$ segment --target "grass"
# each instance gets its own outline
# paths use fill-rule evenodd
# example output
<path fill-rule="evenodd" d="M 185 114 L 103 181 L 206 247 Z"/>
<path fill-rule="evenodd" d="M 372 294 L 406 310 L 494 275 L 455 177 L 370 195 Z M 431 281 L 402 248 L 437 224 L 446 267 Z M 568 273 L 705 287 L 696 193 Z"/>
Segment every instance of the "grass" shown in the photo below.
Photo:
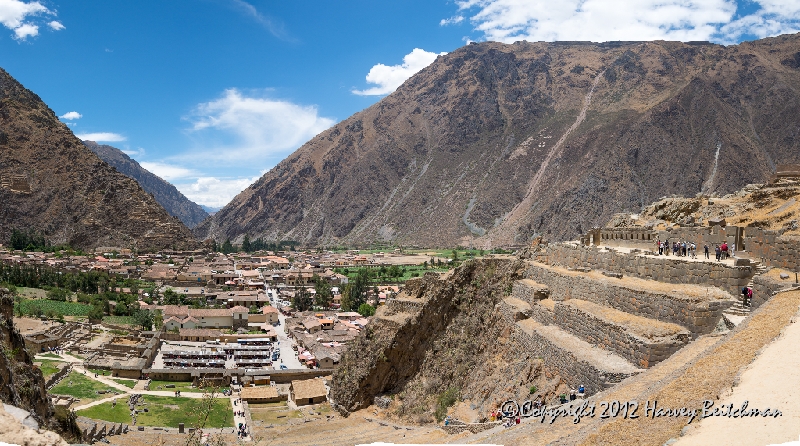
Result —
<path fill-rule="evenodd" d="M 45 379 L 48 379 L 60 370 L 62 366 L 66 364 L 60 361 L 42 360 L 36 362 L 41 362 L 41 366 L 40 369 Z"/>
<path fill-rule="evenodd" d="M 133 389 L 137 383 L 137 381 L 136 380 L 120 378 L 115 378 L 112 380 L 127 387 Z"/>
<path fill-rule="evenodd" d="M 98 394 L 97 391 L 102 390 L 118 392 L 117 390 L 91 379 L 76 371 L 72 371 L 69 375 L 61 380 L 58 385 L 52 388 L 48 393 L 62 395 L 69 395 L 80 399 L 82 404 L 112 396 L 114 394 Z"/>
<path fill-rule="evenodd" d="M 44 299 L 24 299 L 19 304 L 15 304 L 15 314 L 17 314 L 16 308 L 19 307 L 23 315 L 29 315 L 46 314 L 51 311 L 55 314 L 59 314 L 65 316 L 86 316 L 92 308 L 91 305 L 79 303 L 56 301 Z"/>
<path fill-rule="evenodd" d="M 107 402 L 85 409 L 75 412 L 79 416 L 83 416 L 94 419 L 117 423 L 125 423 L 129 424 L 132 422 L 128 408 L 126 397 L 121 396 L 115 407 L 111 402 Z"/>
<path fill-rule="evenodd" d="M 266 424 L 284 424 L 290 420 L 303 418 L 303 413 L 299 410 L 293 410 L 288 408 L 287 402 L 283 401 L 284 402 L 270 403 L 250 403 L 249 406 L 253 421 L 260 421 Z"/>
<path fill-rule="evenodd" d="M 89 372 L 92 373 L 102 376 L 111 376 L 111 372 L 110 370 L 94 369 L 89 369 Z"/>
<path fill-rule="evenodd" d="M 61 359 L 61 357 L 53 353 L 46 353 L 39 356 L 50 358 Z"/>
<path fill-rule="evenodd" d="M 171 397 L 165 397 L 145 395 L 144 400 L 147 405 L 148 412 L 140 412 L 137 416 L 137 425 L 167 427 L 178 427 L 178 423 L 184 423 L 188 427 L 198 426 L 198 418 L 203 406 L 204 400 L 199 398 Z M 205 428 L 217 428 L 233 426 L 233 416 L 229 398 L 223 397 L 215 400 L 205 424 Z"/>
<path fill-rule="evenodd" d="M 104 316 L 102 320 L 103 322 L 115 325 L 129 325 L 133 326 L 135 323 L 132 316 Z"/>
<path fill-rule="evenodd" d="M 150 391 L 171 391 L 194 392 L 200 393 L 205 392 L 205 389 L 192 387 L 192 382 L 161 381 L 163 380 L 151 380 L 150 387 Z M 217 391 L 221 393 L 224 390 L 229 390 L 229 387 L 220 387 Z M 174 388 L 166 388 L 167 385 L 174 385 Z"/>

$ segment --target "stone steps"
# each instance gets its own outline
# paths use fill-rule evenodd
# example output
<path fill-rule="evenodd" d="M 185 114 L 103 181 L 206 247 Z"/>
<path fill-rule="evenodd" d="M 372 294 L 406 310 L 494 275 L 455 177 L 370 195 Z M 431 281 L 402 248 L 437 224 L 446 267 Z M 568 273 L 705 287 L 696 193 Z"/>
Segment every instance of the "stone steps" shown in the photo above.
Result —
<path fill-rule="evenodd" d="M 594 394 L 642 371 L 624 358 L 612 352 L 594 346 L 574 335 L 554 325 L 544 325 L 532 319 L 517 321 L 511 335 L 519 350 L 528 352 L 533 356 L 542 358 L 545 368 L 558 375 L 572 387 L 585 386 L 589 394 Z"/>
<path fill-rule="evenodd" d="M 679 325 L 637 316 L 591 302 L 577 299 L 554 303 L 554 324 L 592 344 L 614 352 L 641 368 L 648 368 L 664 360 L 691 341 L 691 333 L 685 328 Z"/>

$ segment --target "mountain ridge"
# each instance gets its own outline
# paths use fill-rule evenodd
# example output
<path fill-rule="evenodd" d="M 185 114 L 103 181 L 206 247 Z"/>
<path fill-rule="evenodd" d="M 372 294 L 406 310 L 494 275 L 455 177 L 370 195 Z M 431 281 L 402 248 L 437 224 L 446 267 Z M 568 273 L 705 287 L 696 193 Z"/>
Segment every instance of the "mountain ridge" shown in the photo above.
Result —
<path fill-rule="evenodd" d="M 104 161 L 121 173 L 138 182 L 145 191 L 151 194 L 162 207 L 171 215 L 180 219 L 187 227 L 192 228 L 208 217 L 208 213 L 199 205 L 188 199 L 172 184 L 144 168 L 136 161 L 119 149 L 109 145 L 99 144 L 94 141 L 83 140 L 84 144 Z"/>
<path fill-rule="evenodd" d="M 0 68 L 0 204 L 0 240 L 7 242 L 13 229 L 37 232 L 53 245 L 66 244 L 75 248 L 88 249 L 100 246 L 116 246 L 146 250 L 170 248 L 191 248 L 198 245 L 188 228 L 169 214 L 133 180 L 118 172 L 87 148 L 37 95 L 24 87 L 4 70 Z"/>
<path fill-rule="evenodd" d="M 473 43 L 436 59 L 387 97 L 314 137 L 195 229 L 197 236 L 240 241 L 244 235 L 269 239 L 292 239 L 311 244 L 357 245 L 378 242 L 433 246 L 470 245 L 484 247 L 519 244 L 539 235 L 566 240 L 608 220 L 615 212 L 636 210 L 662 196 L 731 192 L 749 183 L 766 181 L 777 162 L 797 162 L 800 157 L 794 124 L 800 111 L 800 36 L 788 35 L 726 47 L 703 42 L 563 43 Z M 589 103 L 584 102 L 595 84 Z"/>

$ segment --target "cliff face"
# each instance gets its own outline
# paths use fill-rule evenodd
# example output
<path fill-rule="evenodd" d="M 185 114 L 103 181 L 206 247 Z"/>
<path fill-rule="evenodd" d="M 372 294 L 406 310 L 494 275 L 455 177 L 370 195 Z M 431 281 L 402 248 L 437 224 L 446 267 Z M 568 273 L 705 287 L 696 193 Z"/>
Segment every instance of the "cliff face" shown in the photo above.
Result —
<path fill-rule="evenodd" d="M 0 204 L 0 240 L 8 240 L 12 229 L 28 230 L 32 229 L 44 234 L 47 240 L 54 244 L 66 243 L 78 248 L 90 248 L 98 246 L 115 246 L 151 249 L 192 246 L 195 242 L 189 230 L 179 221 L 171 216 L 133 180 L 118 172 L 85 147 L 42 101 L 38 96 L 23 87 L 6 72 L 0 69 Z"/>
<path fill-rule="evenodd" d="M 98 144 L 93 141 L 82 141 L 88 148 L 104 161 L 121 173 L 134 180 L 148 193 L 152 194 L 155 199 L 170 215 L 179 218 L 187 227 L 192 228 L 208 217 L 208 213 L 197 204 L 187 198 L 173 185 L 147 170 L 120 150 L 112 146 Z"/>
<path fill-rule="evenodd" d="M 523 262 L 508 258 L 473 260 L 456 269 L 447 279 L 430 272 L 423 278 L 409 281 L 404 292 L 398 299 L 379 309 L 375 319 L 347 351 L 340 366 L 334 373 L 331 398 L 343 413 L 370 406 L 377 395 L 392 395 L 391 411 L 398 417 L 413 422 L 431 422 L 438 395 L 455 388 L 461 400 L 467 401 L 481 414 L 487 414 L 496 404 L 508 399 L 523 399 L 529 396 L 531 385 L 537 386 L 538 396 L 552 397 L 561 384 L 558 376 L 545 377 L 541 359 L 517 350 L 509 340 L 511 326 L 495 308 L 509 294 L 514 282 L 524 270 Z"/>
<path fill-rule="evenodd" d="M 33 366 L 32 359 L 25 348 L 24 339 L 13 327 L 13 299 L 7 289 L 0 287 L 0 347 L 2 351 L 0 357 L 0 402 L 26 410 L 35 418 L 40 427 L 57 431 L 66 434 L 70 437 L 79 436 L 77 429 L 68 420 L 60 422 L 55 418 L 53 407 L 48 397 L 43 376 L 40 370 Z M 62 444 L 53 437 L 47 437 L 54 441 L 47 443 L 39 443 L 33 442 L 30 444 Z M 11 429 L 5 433 L 15 432 L 17 430 Z M 11 427 L 4 425 L 4 430 Z"/>
<path fill-rule="evenodd" d="M 475 243 L 481 246 L 521 243 L 540 233 L 552 239 L 572 238 L 622 210 L 634 211 L 666 194 L 729 193 L 749 183 L 767 180 L 775 164 L 800 161 L 796 116 L 800 115 L 800 34 L 728 46 L 659 41 L 603 44 L 559 43 L 471 44 L 440 57 L 383 100 L 313 138 L 196 229 L 198 236 L 237 240 L 244 236 L 299 240 L 304 242 L 353 244 L 382 241 L 436 246 Z"/>

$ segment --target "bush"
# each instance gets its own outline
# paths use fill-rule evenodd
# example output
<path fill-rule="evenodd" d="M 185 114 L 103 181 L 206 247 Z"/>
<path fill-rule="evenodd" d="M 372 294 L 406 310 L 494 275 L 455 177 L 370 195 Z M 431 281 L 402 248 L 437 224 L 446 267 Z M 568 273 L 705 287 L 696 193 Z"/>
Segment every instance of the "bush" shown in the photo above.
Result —
<path fill-rule="evenodd" d="M 369 304 L 365 303 L 359 306 L 357 312 L 363 316 L 365 317 L 372 316 L 375 314 L 375 307 Z"/>
<path fill-rule="evenodd" d="M 67 301 L 70 293 L 66 290 L 61 288 L 54 287 L 47 290 L 47 299 L 51 300 L 63 302 Z"/>
<path fill-rule="evenodd" d="M 455 404 L 458 399 L 459 395 L 459 390 L 454 387 L 449 387 L 446 391 L 439 395 L 437 401 L 437 405 L 434 413 L 435 419 L 439 422 L 443 421 L 447 413 L 448 408 Z"/>
<path fill-rule="evenodd" d="M 532 395 L 536 393 L 537 389 L 537 387 L 535 386 L 531 386 L 528 393 Z"/>

